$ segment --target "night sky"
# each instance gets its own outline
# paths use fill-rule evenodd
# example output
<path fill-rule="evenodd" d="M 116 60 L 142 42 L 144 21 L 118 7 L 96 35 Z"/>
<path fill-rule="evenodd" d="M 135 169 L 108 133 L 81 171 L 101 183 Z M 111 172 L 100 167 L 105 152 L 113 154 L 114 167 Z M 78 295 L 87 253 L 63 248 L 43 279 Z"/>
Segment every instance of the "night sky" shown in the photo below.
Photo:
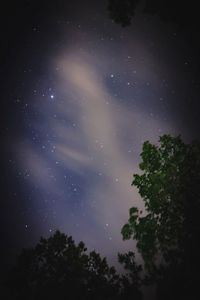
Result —
<path fill-rule="evenodd" d="M 107 1 L 82 1 L 69 1 L 20 1 L 2 9 L 1 26 L 1 141 L 1 200 L 0 219 L 2 256 L 5 267 L 9 265 L 22 247 L 30 247 L 38 241 L 41 235 L 47 237 L 58 229 L 73 237 L 77 241 L 83 240 L 90 251 L 94 249 L 108 257 L 109 262 L 116 264 L 118 251 L 134 250 L 134 241 L 122 242 L 121 228 L 128 219 L 128 209 L 134 205 L 143 206 L 137 190 L 131 186 L 132 174 L 139 171 L 138 166 L 143 142 L 148 139 L 155 144 L 161 135 L 167 133 L 174 135 L 180 134 L 186 142 L 198 137 L 199 100 L 199 67 L 198 48 L 194 37 L 196 33 L 169 22 L 165 22 L 158 17 L 137 13 L 131 26 L 123 28 L 111 20 L 106 9 Z"/>

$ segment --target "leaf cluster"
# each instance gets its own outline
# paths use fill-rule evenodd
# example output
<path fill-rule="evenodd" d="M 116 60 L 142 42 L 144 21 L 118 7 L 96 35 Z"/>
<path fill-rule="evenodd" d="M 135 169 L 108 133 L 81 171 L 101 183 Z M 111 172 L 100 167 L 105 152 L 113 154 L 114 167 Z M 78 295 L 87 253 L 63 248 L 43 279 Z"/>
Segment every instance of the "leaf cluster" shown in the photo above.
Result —
<path fill-rule="evenodd" d="M 189 239 L 191 244 L 192 237 L 199 227 L 199 217 L 194 214 L 199 214 L 200 210 L 200 146 L 196 141 L 190 144 L 186 144 L 182 141 L 180 136 L 174 137 L 167 135 L 163 135 L 159 141 L 159 145 L 153 145 L 148 141 L 143 144 L 140 167 L 142 174 L 134 174 L 132 184 L 138 188 L 140 194 L 144 201 L 145 208 L 145 212 L 138 211 L 137 207 L 132 207 L 129 212 L 129 218 L 128 223 L 123 226 L 122 231 L 123 239 L 127 239 L 134 238 L 137 242 L 137 247 L 144 260 L 145 266 L 149 273 L 155 272 L 158 261 L 164 265 L 180 262 L 185 254 Z"/>
<path fill-rule="evenodd" d="M 46 239 L 42 238 L 35 248 L 23 250 L 18 259 L 15 268 L 11 270 L 10 276 L 7 282 L 8 287 L 15 291 L 16 295 L 16 299 L 53 299 L 88 299 L 116 299 L 119 295 L 119 287 L 120 283 L 119 278 L 114 267 L 109 267 L 105 258 L 101 258 L 99 254 L 94 251 L 87 253 L 87 249 L 82 241 L 77 246 L 72 238 L 56 230 L 55 234 Z"/>

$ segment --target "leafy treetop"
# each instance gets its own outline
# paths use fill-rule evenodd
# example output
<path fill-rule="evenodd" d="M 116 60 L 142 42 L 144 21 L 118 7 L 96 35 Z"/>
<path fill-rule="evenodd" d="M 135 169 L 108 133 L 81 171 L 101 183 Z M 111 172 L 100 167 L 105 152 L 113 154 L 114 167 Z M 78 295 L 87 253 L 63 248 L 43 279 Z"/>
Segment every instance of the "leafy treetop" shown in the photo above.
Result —
<path fill-rule="evenodd" d="M 141 155 L 142 160 L 139 166 L 143 174 L 134 174 L 132 184 L 138 188 L 140 194 L 144 201 L 145 208 L 145 212 L 139 211 L 137 207 L 130 208 L 128 223 L 123 226 L 122 231 L 123 239 L 127 239 L 134 238 L 137 242 L 137 247 L 144 260 L 145 266 L 149 273 L 154 273 L 159 260 L 161 262 L 160 266 L 170 264 L 177 264 L 187 257 L 200 232 L 199 220 L 200 204 L 200 145 L 196 142 L 189 144 L 185 144 L 180 137 L 173 137 L 169 135 L 164 135 L 159 139 L 160 145 L 154 145 L 147 141 L 143 144 L 143 149 Z"/>
<path fill-rule="evenodd" d="M 95 250 L 87 254 L 87 249 L 82 241 L 77 246 L 72 238 L 57 230 L 53 235 L 46 239 L 42 237 L 34 249 L 24 249 L 19 256 L 15 267 L 11 270 L 10 275 L 7 281 L 7 287 L 14 292 L 12 299 L 37 300 L 47 299 L 51 300 L 55 299 L 90 300 L 94 299 L 101 300 L 103 299 L 108 300 L 130 299 L 134 292 L 137 300 L 141 299 L 141 293 L 139 290 L 139 283 L 136 279 L 118 275 L 114 267 L 109 267 L 106 258 L 102 258 Z"/>

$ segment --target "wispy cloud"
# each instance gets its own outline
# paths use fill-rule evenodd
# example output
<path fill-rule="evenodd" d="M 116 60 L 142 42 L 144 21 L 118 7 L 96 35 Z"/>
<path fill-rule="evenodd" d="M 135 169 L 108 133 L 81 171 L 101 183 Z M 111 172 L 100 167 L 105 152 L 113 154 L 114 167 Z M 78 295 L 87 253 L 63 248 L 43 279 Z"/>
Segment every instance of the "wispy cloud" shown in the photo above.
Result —
<path fill-rule="evenodd" d="M 69 211 L 65 211 L 58 202 L 57 208 L 60 212 L 60 219 L 56 223 L 76 237 L 84 240 L 89 245 L 108 255 L 124 250 L 130 247 L 129 243 L 122 242 L 120 231 L 123 224 L 127 221 L 129 208 L 134 205 L 143 206 L 136 189 L 131 188 L 132 174 L 138 170 L 138 161 L 143 141 L 152 137 L 157 140 L 155 133 L 161 127 L 164 131 L 166 126 L 159 120 L 152 119 L 149 114 L 134 108 L 130 110 L 114 97 L 112 96 L 105 83 L 105 74 L 100 73 L 94 64 L 94 60 L 73 50 L 73 54 L 57 58 L 55 63 L 57 68 L 57 87 L 62 95 L 62 102 L 58 98 L 54 103 L 54 112 L 59 117 L 53 118 L 49 116 L 48 104 L 44 104 L 44 114 L 37 127 L 42 131 L 47 127 L 49 133 L 55 135 L 54 147 L 53 151 L 47 151 L 41 154 L 34 147 L 25 149 L 27 159 L 23 161 L 24 166 L 31 170 L 32 180 L 38 184 L 45 194 L 47 190 L 52 195 L 58 195 L 63 198 L 68 196 L 58 192 L 64 190 L 62 181 L 63 167 L 79 176 L 89 178 L 93 183 L 85 187 L 87 192 L 83 201 L 84 210 L 90 214 L 88 218 L 79 218 L 80 231 L 76 228 L 75 223 L 69 224 Z M 42 106 L 39 100 L 35 108 Z M 78 211 L 81 217 L 81 206 Z M 68 123 L 60 122 L 66 119 Z"/>

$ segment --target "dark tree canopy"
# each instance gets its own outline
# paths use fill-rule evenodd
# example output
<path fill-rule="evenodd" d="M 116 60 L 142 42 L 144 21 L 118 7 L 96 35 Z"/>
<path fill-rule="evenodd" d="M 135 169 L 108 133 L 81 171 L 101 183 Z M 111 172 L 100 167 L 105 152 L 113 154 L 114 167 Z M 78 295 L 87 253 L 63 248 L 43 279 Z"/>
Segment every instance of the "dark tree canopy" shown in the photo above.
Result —
<path fill-rule="evenodd" d="M 135 1 L 129 0 L 122 0 L 124 1 L 118 0 L 109 0 L 107 9 L 108 9 L 111 20 L 112 19 L 117 23 L 121 24 L 123 27 L 131 24 L 131 20 L 135 13 L 135 10 L 136 6 L 139 1 L 140 0 L 133 0 Z"/>
<path fill-rule="evenodd" d="M 16 291 L 17 299 L 103 299 L 114 299 L 117 295 L 119 278 L 115 271 L 114 267 L 109 267 L 105 258 L 102 259 L 99 254 L 93 251 L 86 255 L 86 249 L 83 241 L 76 245 L 71 237 L 68 237 L 64 234 L 57 231 L 54 235 L 47 239 L 42 238 L 34 249 L 25 249 L 18 258 L 17 264 L 11 275 L 9 282 L 10 286 Z"/>
<path fill-rule="evenodd" d="M 142 172 L 141 174 L 134 174 L 134 178 L 132 184 L 137 187 L 145 205 L 145 212 L 139 211 L 138 207 L 132 207 L 129 212 L 129 218 L 128 223 L 123 226 L 122 233 L 124 239 L 134 238 L 137 242 L 137 247 L 144 260 L 146 270 L 150 279 L 154 280 L 158 283 L 158 290 L 160 294 L 165 290 L 164 295 L 159 299 L 182 299 L 192 299 L 193 292 L 200 282 L 198 275 L 200 264 L 200 260 L 199 256 L 200 250 L 200 217 L 200 144 L 196 142 L 189 144 L 185 144 L 180 137 L 173 137 L 169 135 L 163 135 L 160 139 L 160 145 L 154 145 L 147 141 L 143 145 L 143 150 L 141 154 L 142 161 L 139 166 Z M 173 297 L 169 294 L 173 289 Z"/>
<path fill-rule="evenodd" d="M 105 258 L 101 258 L 99 254 L 94 251 L 88 253 L 83 242 L 76 245 L 72 238 L 58 231 L 53 235 L 46 239 L 42 238 L 35 248 L 23 250 L 18 259 L 15 268 L 11 270 L 10 275 L 7 281 L 7 287 L 14 292 L 12 299 L 29 300 L 55 299 L 86 300 L 90 300 L 95 299 L 100 300 L 129 299 L 133 294 L 136 300 L 141 299 L 141 294 L 139 290 L 139 283 L 136 279 L 118 275 L 114 267 L 109 267 Z"/>
<path fill-rule="evenodd" d="M 199 24 L 199 16 L 198 1 L 194 1 L 194 0 L 189 3 L 187 1 L 171 0 L 166 1 L 156 0 L 144 0 L 146 1 L 138 0 L 108 0 L 108 5 L 107 9 L 112 20 L 124 26 L 130 25 L 133 18 L 136 10 L 139 5 L 142 7 L 143 12 L 155 15 L 157 15 L 162 19 L 166 21 L 171 21 L 176 23 L 182 26 L 189 26 Z"/>

